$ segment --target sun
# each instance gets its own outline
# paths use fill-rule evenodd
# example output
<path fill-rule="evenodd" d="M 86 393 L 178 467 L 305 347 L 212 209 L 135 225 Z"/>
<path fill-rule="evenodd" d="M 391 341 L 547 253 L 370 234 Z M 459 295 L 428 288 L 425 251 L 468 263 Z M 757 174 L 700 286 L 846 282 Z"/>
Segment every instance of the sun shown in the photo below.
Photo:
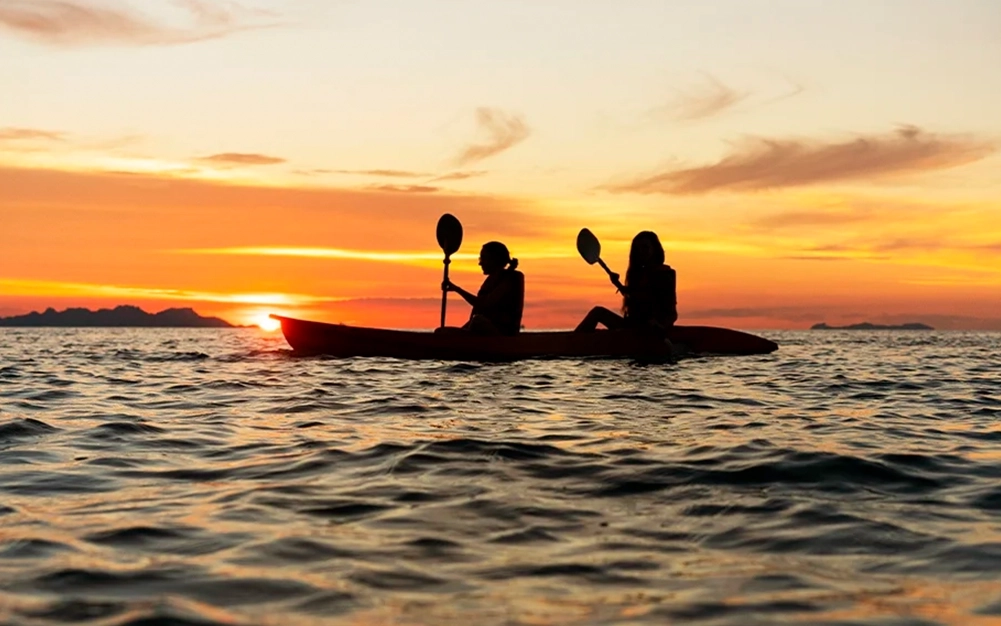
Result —
<path fill-rule="evenodd" d="M 281 326 L 281 321 L 270 318 L 267 313 L 263 313 L 253 318 L 253 323 L 260 327 L 263 331 L 272 332 L 278 330 Z"/>

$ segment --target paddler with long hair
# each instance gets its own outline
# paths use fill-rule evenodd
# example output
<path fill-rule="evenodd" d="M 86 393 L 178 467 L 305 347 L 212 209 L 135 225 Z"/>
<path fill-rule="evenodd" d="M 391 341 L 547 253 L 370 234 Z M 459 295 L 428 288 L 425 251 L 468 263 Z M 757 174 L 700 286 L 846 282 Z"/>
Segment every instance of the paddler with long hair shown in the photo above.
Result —
<path fill-rule="evenodd" d="M 611 330 L 626 328 L 663 330 L 673 326 L 677 320 L 676 271 L 665 263 L 665 252 L 658 237 L 653 231 L 643 231 L 636 235 L 632 241 L 625 284 L 619 281 L 620 275 L 614 272 L 610 277 L 612 283 L 623 295 L 622 316 L 602 306 L 593 308 L 576 328 L 575 332 L 594 332 L 599 323 Z"/>
<path fill-rule="evenodd" d="M 514 335 L 520 332 L 524 303 L 525 285 L 523 272 L 517 271 L 518 260 L 511 257 L 508 249 L 502 242 L 492 241 L 482 246 L 478 263 L 486 277 L 479 290 L 475 295 L 447 280 L 442 283 L 442 289 L 459 294 L 463 299 L 473 307 L 469 320 L 461 329 L 479 335 Z"/>

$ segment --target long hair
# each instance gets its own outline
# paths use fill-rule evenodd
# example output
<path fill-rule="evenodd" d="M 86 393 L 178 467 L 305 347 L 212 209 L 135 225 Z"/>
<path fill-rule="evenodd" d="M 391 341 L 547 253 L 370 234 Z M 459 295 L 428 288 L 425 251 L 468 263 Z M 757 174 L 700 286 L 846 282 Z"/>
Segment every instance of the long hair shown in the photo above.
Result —
<path fill-rule="evenodd" d="M 481 254 L 489 256 L 497 260 L 500 264 L 508 269 L 515 270 L 518 265 L 518 259 L 512 258 L 506 245 L 501 242 L 496 241 L 492 241 L 483 245 Z"/>
<path fill-rule="evenodd" d="M 632 241 L 629 256 L 629 264 L 624 285 L 628 286 L 635 283 L 642 275 L 662 266 L 665 261 L 665 255 L 663 247 L 656 233 L 649 231 L 642 231 L 636 235 Z M 647 243 L 652 251 L 652 257 L 648 260 L 641 259 L 640 245 L 643 241 Z M 623 313 L 628 313 L 628 298 L 623 298 Z"/>

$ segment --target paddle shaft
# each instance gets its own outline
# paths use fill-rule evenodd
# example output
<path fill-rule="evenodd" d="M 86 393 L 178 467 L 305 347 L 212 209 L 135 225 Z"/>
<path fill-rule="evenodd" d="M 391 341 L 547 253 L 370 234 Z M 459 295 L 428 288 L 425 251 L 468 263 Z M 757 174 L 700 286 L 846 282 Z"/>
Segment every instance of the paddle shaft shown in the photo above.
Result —
<path fill-rule="evenodd" d="M 597 262 L 604 270 L 611 279 L 615 275 L 599 256 Z M 617 292 L 621 290 L 617 286 Z"/>
<path fill-rule="evenodd" d="M 613 273 L 610 269 L 600 257 L 597 260 L 597 262 L 604 270 L 610 277 L 614 274 Z"/>
<path fill-rule="evenodd" d="M 447 290 L 443 290 L 442 297 L 440 327 L 444 329 L 446 321 Z M 447 282 L 449 277 L 450 256 L 446 255 L 444 259 L 444 269 L 443 282 Z"/>

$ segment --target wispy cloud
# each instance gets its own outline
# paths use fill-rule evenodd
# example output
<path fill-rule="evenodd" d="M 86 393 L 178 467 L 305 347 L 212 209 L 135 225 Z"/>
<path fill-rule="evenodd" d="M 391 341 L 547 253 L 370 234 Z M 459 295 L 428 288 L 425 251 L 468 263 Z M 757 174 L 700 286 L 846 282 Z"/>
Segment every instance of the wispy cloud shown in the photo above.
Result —
<path fill-rule="evenodd" d="M 787 79 L 789 84 L 789 89 L 784 92 L 769 98 L 755 106 L 765 106 L 773 104 L 796 97 L 804 92 L 806 88 L 803 84 L 791 79 Z"/>
<path fill-rule="evenodd" d="M 442 256 L 440 251 L 379 251 L 324 247 L 278 246 L 247 246 L 243 247 L 197 248 L 170 250 L 174 253 L 198 255 L 289 257 L 323 259 L 348 260 L 426 265 L 427 263 L 440 264 Z M 520 258 L 543 259 L 554 259 L 577 258 L 577 253 L 564 247 L 557 249 L 534 249 L 518 255 Z M 450 256 L 454 260 L 474 261 L 479 257 L 477 253 L 456 253 Z"/>
<path fill-rule="evenodd" d="M 780 307 L 749 307 L 715 308 L 696 309 L 684 312 L 687 318 L 775 318 L 793 321 L 821 321 L 825 315 L 822 309 L 802 307 Z"/>
<path fill-rule="evenodd" d="M 180 289 L 67 282 L 12 279 L 0 278 L 0 289 L 6 296 L 76 296 L 118 298 L 138 298 L 154 300 L 180 300 L 225 303 L 268 305 L 297 306 L 335 301 L 334 299 L 301 294 L 275 293 L 225 293 Z"/>
<path fill-rule="evenodd" d="M 457 171 L 437 176 L 431 179 L 431 182 L 435 182 L 456 181 L 479 177 L 486 175 L 489 172 L 483 171 Z"/>
<path fill-rule="evenodd" d="M 721 191 L 739 192 L 857 180 L 870 180 L 957 167 L 983 159 L 996 151 L 995 143 L 967 136 L 929 133 L 915 126 L 905 126 L 891 133 L 860 137 L 844 142 L 827 142 L 810 140 L 751 138 L 743 142 L 730 154 L 715 164 L 692 168 L 671 170 L 638 178 L 629 182 L 605 186 L 606 190 L 621 193 L 692 195 Z"/>
<path fill-rule="evenodd" d="M 382 178 L 419 179 L 425 179 L 429 182 L 440 182 L 464 180 L 485 175 L 488 172 L 480 170 L 458 171 L 437 175 L 432 173 L 407 170 L 385 169 L 370 169 L 354 170 L 342 169 L 340 170 L 324 170 L 319 172 Z M 389 184 L 381 186 L 390 191 L 429 192 L 436 189 L 431 187 L 411 186 L 397 187 Z"/>
<path fill-rule="evenodd" d="M 66 135 L 62 132 L 47 130 L 27 128 L 9 127 L 4 127 L 0 129 L 0 142 L 13 141 L 63 141 Z M 1 11 L 3 6 L 0 6 Z"/>
<path fill-rule="evenodd" d="M 172 242 L 168 247 L 183 246 L 209 232 L 227 233 L 233 245 L 246 245 L 277 237 L 298 243 L 352 248 L 360 241 L 392 241 L 395 247 L 420 249 L 433 240 L 434 224 L 443 212 L 458 216 L 471 233 L 476 232 L 485 237 L 545 238 L 565 227 L 563 220 L 530 200 L 514 200 L 495 195 L 435 193 L 391 193 L 365 188 L 293 187 L 213 181 L 174 175 L 173 170 L 152 168 L 127 175 L 93 171 L 79 172 L 0 166 L 0 204 L 11 206 L 43 205 L 56 212 L 32 211 L 30 222 L 22 223 L 23 229 L 45 229 L 44 224 L 62 210 L 93 211 L 103 214 L 198 215 L 203 227 L 196 234 L 183 220 L 167 219 L 153 232 L 139 226 L 142 221 L 89 221 L 84 225 L 95 247 L 113 232 L 126 249 L 142 240 L 148 248 L 153 242 Z M 246 215 L 275 216 L 280 207 L 281 219 L 246 219 Z M 0 251 L 9 254 L 0 241 Z M 0 225 L 0 236 L 6 232 Z"/>
<path fill-rule="evenodd" d="M 440 251 L 370 251 L 323 247 L 285 247 L 254 246 L 250 247 L 237 247 L 190 249 L 175 250 L 174 252 L 185 254 L 243 256 L 267 256 L 369 261 L 378 262 L 403 263 L 430 261 L 440 264 L 442 255 Z M 479 256 L 471 253 L 457 253 L 451 256 L 457 260 L 475 260 Z"/>
<path fill-rule="evenodd" d="M 353 170 L 333 170 L 333 173 L 363 176 L 391 178 L 426 178 L 432 176 L 432 174 L 405 170 L 385 169 Z"/>
<path fill-rule="evenodd" d="M 479 128 L 488 137 L 485 141 L 468 145 L 454 160 L 456 166 L 462 166 L 477 162 L 505 151 L 525 140 L 532 133 L 521 115 L 512 114 L 496 108 L 480 107 L 476 112 L 477 124 Z"/>
<path fill-rule="evenodd" d="M 937 234 L 929 234 L 922 236 L 873 236 L 861 238 L 845 243 L 823 245 L 808 248 L 806 252 L 825 254 L 851 253 L 866 252 L 871 253 L 916 252 L 935 252 L 942 251 L 965 252 L 1001 252 L 1001 244 L 971 242 L 967 236 L 960 239 L 944 231 Z"/>
<path fill-rule="evenodd" d="M 654 108 L 647 112 L 648 117 L 659 119 L 667 118 L 678 121 L 689 121 L 705 119 L 718 115 L 745 100 L 750 96 L 750 92 L 736 90 L 726 85 L 713 76 L 706 73 L 706 82 L 686 91 L 679 91 L 677 97 L 666 104 Z"/>
<path fill-rule="evenodd" d="M 824 253 L 822 254 L 809 254 L 791 255 L 775 257 L 779 259 L 798 261 L 822 261 L 826 262 L 835 261 L 887 261 L 892 260 L 892 256 L 884 255 L 841 254 L 837 253 Z"/>
<path fill-rule="evenodd" d="M 221 153 L 197 159 L 200 161 L 217 165 L 232 166 L 247 166 L 270 165 L 285 163 L 286 159 L 261 154 L 251 153 Z"/>
<path fill-rule="evenodd" d="M 404 185 L 383 184 L 379 185 L 374 185 L 369 188 L 380 191 L 396 193 L 421 194 L 435 193 L 441 190 L 439 187 L 424 185 Z"/>
<path fill-rule="evenodd" d="M 776 213 L 759 218 L 753 222 L 753 227 L 758 229 L 769 230 L 818 226 L 834 226 L 875 220 L 885 216 L 886 212 L 864 211 L 855 209 L 833 210 L 826 210 L 820 209 L 813 211 L 791 211 Z"/>
<path fill-rule="evenodd" d="M 333 170 L 326 169 L 320 168 L 315 168 L 311 169 L 298 169 L 292 170 L 292 173 L 303 176 L 319 176 L 337 173 Z"/>
<path fill-rule="evenodd" d="M 187 43 L 223 37 L 239 31 L 271 25 L 271 22 L 261 22 L 262 13 L 245 10 L 233 2 L 211 2 L 207 0 L 175 0 L 174 4 L 183 10 L 188 20 L 183 27 L 159 22 L 116 3 L 104 2 L 104 6 L 82 0 L 1 0 L 0 5 L 0 26 L 20 35 L 48 44 L 69 46 L 107 44 L 152 45 L 166 45 Z"/>

